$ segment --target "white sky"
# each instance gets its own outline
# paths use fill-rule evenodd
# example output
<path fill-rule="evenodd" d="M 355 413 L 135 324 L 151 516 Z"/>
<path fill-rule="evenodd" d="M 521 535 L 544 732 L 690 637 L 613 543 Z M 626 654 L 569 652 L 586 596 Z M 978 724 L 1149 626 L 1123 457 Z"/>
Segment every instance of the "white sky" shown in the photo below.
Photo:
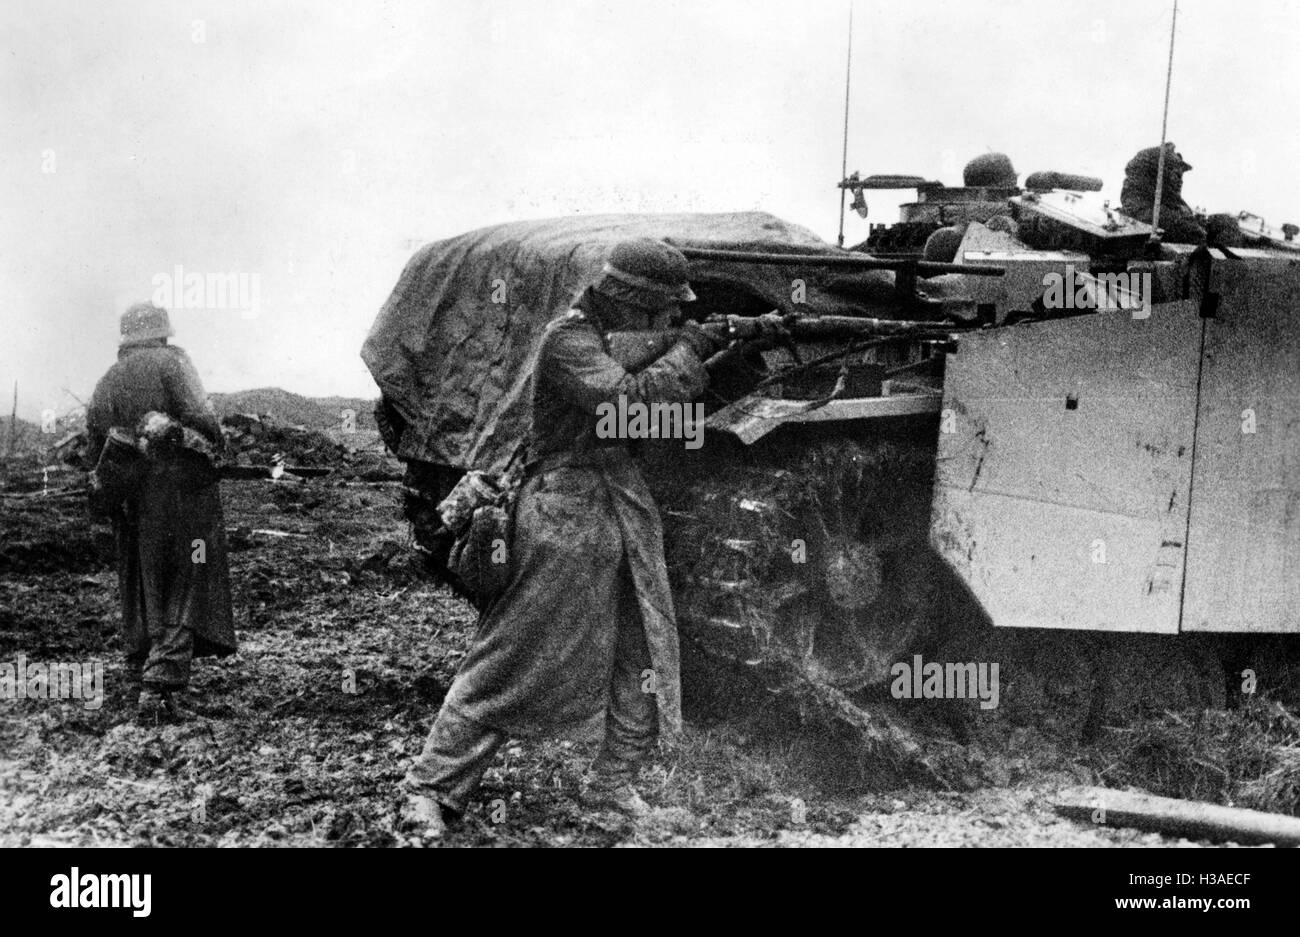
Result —
<path fill-rule="evenodd" d="M 64 387 L 84 399 L 115 356 L 118 316 L 129 302 L 150 297 L 154 275 L 171 271 L 236 272 L 260 277 L 261 314 L 250 321 L 234 310 L 175 311 L 176 342 L 189 349 L 210 391 L 276 385 L 305 394 L 375 394 L 358 354 L 364 335 L 416 242 L 501 221 L 581 212 L 764 209 L 834 238 L 837 217 L 847 2 L 591 2 L 587 0 L 450 0 L 382 3 L 0 0 L 0 410 L 18 379 L 22 416 L 74 405 Z M 1170 5 L 1164 0 L 857 1 L 849 170 L 916 173 L 958 185 L 965 160 L 989 149 L 1008 151 L 1021 174 L 1052 168 L 1103 176 L 1114 198 L 1131 153 L 1158 141 Z M 1183 191 L 1191 204 L 1300 222 L 1300 189 L 1292 169 L 1300 152 L 1300 125 L 1295 118 L 1300 8 L 1283 0 L 1185 0 L 1181 7 L 1169 136 L 1194 166 Z M 877 198 L 871 221 L 895 220 L 896 207 Z M 849 243 L 865 237 L 868 223 L 849 216 Z"/>

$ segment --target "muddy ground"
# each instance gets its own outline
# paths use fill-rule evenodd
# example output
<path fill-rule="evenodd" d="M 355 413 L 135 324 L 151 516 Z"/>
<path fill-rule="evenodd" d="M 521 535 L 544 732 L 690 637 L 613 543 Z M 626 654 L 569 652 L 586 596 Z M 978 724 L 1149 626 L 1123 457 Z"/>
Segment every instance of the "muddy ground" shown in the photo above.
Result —
<path fill-rule="evenodd" d="M 400 511 L 400 486 L 324 480 L 223 482 L 240 644 L 236 657 L 198 663 L 195 680 L 197 720 L 180 726 L 138 727 L 124 700 L 115 577 L 107 531 L 88 525 L 80 497 L 58 495 L 0 500 L 5 537 L 0 553 L 0 661 L 103 661 L 106 701 L 97 711 L 78 701 L 0 700 L 0 845 L 387 846 L 410 844 L 397 828 L 398 782 L 421 744 L 464 650 L 475 619 L 470 608 L 422 575 Z M 1052 814 L 1051 796 L 1062 787 L 1105 780 L 1097 749 L 1024 719 L 964 748 L 933 725 L 936 745 L 963 765 L 942 784 L 906 783 L 866 761 L 854 747 L 765 704 L 720 717 L 687 700 L 694 714 L 681 749 L 648 771 L 641 784 L 644 806 L 632 815 L 589 810 L 575 796 L 594 750 L 585 742 L 510 743 L 497 759 L 467 820 L 446 842 L 453 845 L 997 845 L 1158 845 L 1177 841 L 1131 831 L 1081 826 Z"/>

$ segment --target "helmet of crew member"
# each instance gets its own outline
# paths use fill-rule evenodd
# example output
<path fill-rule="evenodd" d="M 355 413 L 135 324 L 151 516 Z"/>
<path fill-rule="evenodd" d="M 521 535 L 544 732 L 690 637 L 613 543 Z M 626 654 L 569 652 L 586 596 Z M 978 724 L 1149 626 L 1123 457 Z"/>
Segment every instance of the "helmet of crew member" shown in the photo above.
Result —
<path fill-rule="evenodd" d="M 998 187 L 1011 188 L 1016 187 L 1018 175 L 1009 157 L 1003 153 L 990 152 L 976 157 L 967 163 L 963 171 L 963 184 L 967 187 Z"/>

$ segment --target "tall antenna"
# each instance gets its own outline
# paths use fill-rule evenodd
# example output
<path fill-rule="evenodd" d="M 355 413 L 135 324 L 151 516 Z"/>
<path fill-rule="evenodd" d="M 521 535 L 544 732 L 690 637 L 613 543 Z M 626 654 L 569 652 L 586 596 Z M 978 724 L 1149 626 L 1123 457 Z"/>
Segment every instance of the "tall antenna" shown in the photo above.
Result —
<path fill-rule="evenodd" d="M 1155 192 L 1155 204 L 1153 209 L 1151 241 L 1159 241 L 1159 220 L 1163 193 L 1164 173 L 1166 153 L 1167 120 L 1168 116 L 1175 41 L 1175 35 L 1178 5 L 1178 0 L 1174 0 L 1170 36 L 1168 61 L 1160 146 L 1158 154 L 1157 173 Z"/>
<path fill-rule="evenodd" d="M 841 180 L 845 180 L 847 176 L 847 155 L 849 126 L 853 25 L 853 2 L 850 0 L 849 5 L 847 55 L 846 66 L 845 95 L 843 135 Z M 839 247 L 844 247 L 845 200 L 848 189 L 841 185 L 841 194 L 837 243 Z"/>

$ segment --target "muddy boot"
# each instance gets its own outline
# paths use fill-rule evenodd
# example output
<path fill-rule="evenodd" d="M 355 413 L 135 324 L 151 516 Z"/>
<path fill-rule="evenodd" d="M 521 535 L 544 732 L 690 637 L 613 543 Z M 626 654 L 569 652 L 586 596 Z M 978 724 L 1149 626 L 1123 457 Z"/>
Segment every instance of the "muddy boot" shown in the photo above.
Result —
<path fill-rule="evenodd" d="M 650 809 L 636 788 L 638 765 L 634 763 L 602 763 L 598 761 L 591 772 L 584 778 L 580 786 L 577 799 L 585 807 L 592 809 L 614 810 L 629 815 L 642 815 Z"/>
<path fill-rule="evenodd" d="M 610 810 L 630 816 L 642 816 L 651 809 L 634 785 L 627 783 L 612 786 L 599 782 L 594 782 L 580 790 L 577 799 L 582 806 L 594 810 Z"/>
<path fill-rule="evenodd" d="M 123 678 L 124 691 L 123 696 L 123 707 L 128 712 L 136 712 L 138 708 L 143 687 L 142 676 L 139 669 L 128 668 L 125 672 Z"/>
<path fill-rule="evenodd" d="M 452 824 L 458 819 L 457 815 L 434 798 L 424 794 L 410 793 L 401 812 L 401 828 L 426 842 L 439 840 L 443 838 Z"/>
<path fill-rule="evenodd" d="M 140 694 L 136 710 L 138 723 L 145 726 L 154 726 L 166 724 L 174 724 L 189 721 L 195 717 L 193 712 L 184 706 L 181 700 L 181 691 L 174 689 L 153 687 L 145 685 Z"/>

